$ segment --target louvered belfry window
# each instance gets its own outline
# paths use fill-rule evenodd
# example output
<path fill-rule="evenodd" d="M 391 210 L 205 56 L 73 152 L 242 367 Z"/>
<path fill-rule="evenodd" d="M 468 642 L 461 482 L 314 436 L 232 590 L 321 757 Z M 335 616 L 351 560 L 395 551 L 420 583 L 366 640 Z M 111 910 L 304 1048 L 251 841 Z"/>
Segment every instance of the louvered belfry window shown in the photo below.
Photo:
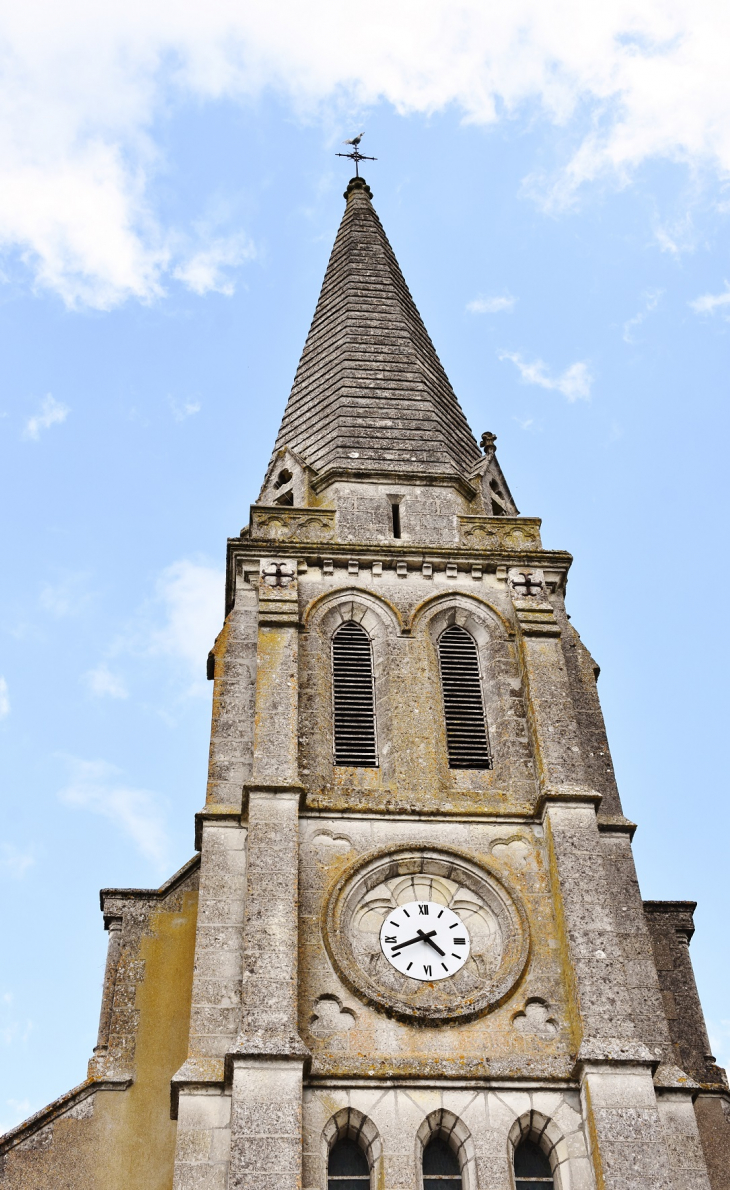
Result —
<path fill-rule="evenodd" d="M 469 633 L 457 625 L 452 625 L 440 635 L 438 647 L 449 763 L 451 769 L 491 769 L 492 765 L 484 707 L 478 655 L 475 641 Z"/>
<path fill-rule="evenodd" d="M 353 620 L 341 626 L 333 635 L 332 642 L 334 735 L 334 762 L 336 766 L 378 767 L 372 653 L 370 638 L 363 628 Z"/>

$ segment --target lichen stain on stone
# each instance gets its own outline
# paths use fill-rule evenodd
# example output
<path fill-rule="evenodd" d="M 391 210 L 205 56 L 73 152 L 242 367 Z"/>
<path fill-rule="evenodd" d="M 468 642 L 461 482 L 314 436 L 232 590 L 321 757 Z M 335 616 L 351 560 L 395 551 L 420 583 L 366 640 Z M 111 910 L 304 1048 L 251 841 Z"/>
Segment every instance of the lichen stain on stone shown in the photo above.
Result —
<path fill-rule="evenodd" d="M 223 711 L 222 707 L 227 665 L 229 653 L 229 639 L 231 631 L 231 619 L 230 615 L 225 619 L 223 627 L 217 637 L 214 646 L 214 652 L 216 663 L 216 669 L 213 686 L 211 717 L 211 731 L 212 741 L 216 738 Z M 216 783 L 209 778 L 206 793 L 206 804 L 215 800 Z"/>
<path fill-rule="evenodd" d="M 568 1019 L 572 1042 L 573 1053 L 577 1053 L 581 1039 L 579 996 L 570 954 L 570 948 L 560 892 L 560 882 L 557 870 L 557 860 L 555 854 L 551 825 L 548 819 L 545 825 L 545 845 L 551 886 L 554 891 L 553 899 L 555 926 L 555 934 L 559 949 L 561 974 L 568 1008 Z"/>
<path fill-rule="evenodd" d="M 170 1079 L 185 1059 L 189 1025 L 198 891 L 183 893 L 181 909 L 171 912 L 162 908 L 151 915 L 140 949 L 140 958 L 144 965 L 144 976 L 138 987 L 135 1006 L 140 1016 L 136 1035 L 134 1083 L 125 1091 L 98 1090 L 95 1094 L 93 1112 L 82 1118 L 63 1117 L 54 1121 L 52 1143 L 46 1148 L 27 1151 L 13 1150 L 6 1156 L 2 1190 L 171 1190 L 177 1124 L 170 1119 Z"/>
<path fill-rule="evenodd" d="M 105 1096 L 107 1125 L 117 1152 L 115 1160 L 106 1164 L 108 1181 L 99 1184 L 99 1190 L 167 1190 L 171 1187 L 177 1124 L 170 1119 L 170 1079 L 186 1058 L 192 988 L 193 964 L 198 893 L 189 891 L 182 897 L 182 912 L 157 911 L 150 919 L 150 933 L 142 939 L 141 956 L 145 964 L 145 976 L 137 991 L 136 1004 L 139 1014 L 134 1083 L 128 1092 Z M 140 1148 L 139 1137 L 145 1135 L 145 1146 Z"/>

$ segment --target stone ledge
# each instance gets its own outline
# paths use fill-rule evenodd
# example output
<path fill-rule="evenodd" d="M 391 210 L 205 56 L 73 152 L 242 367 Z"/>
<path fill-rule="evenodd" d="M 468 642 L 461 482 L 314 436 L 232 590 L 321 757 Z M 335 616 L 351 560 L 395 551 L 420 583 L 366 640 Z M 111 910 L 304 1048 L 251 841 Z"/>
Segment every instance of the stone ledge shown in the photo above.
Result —
<path fill-rule="evenodd" d="M 567 785 L 560 786 L 548 786 L 542 789 L 538 797 L 535 809 L 536 815 L 544 817 L 549 805 L 560 805 L 572 807 L 593 806 L 597 813 L 604 796 L 589 787 Z"/>
<path fill-rule="evenodd" d="M 214 1088 L 222 1090 L 225 1084 L 225 1064 L 222 1058 L 196 1056 L 187 1058 L 183 1065 L 172 1077 L 170 1087 L 171 1098 L 170 1119 L 178 1119 L 179 1097 L 181 1091 L 198 1090 L 202 1092 L 210 1090 Z"/>
<path fill-rule="evenodd" d="M 195 814 L 195 845 L 196 851 L 200 852 L 202 847 L 203 825 L 207 822 L 220 825 L 235 826 L 241 826 L 242 804 L 238 806 L 211 803 Z"/>
<path fill-rule="evenodd" d="M 523 637 L 560 637 L 561 629 L 556 619 L 552 606 L 548 604 L 537 603 L 530 605 L 525 601 L 516 599 L 515 604 L 516 619 Z"/>
<path fill-rule="evenodd" d="M 692 1093 L 693 1097 L 700 1089 L 700 1084 L 682 1070 L 671 1063 L 662 1063 L 656 1069 L 653 1080 L 655 1088 L 664 1092 L 679 1092 Z"/>
<path fill-rule="evenodd" d="M 626 1065 L 659 1067 L 659 1059 L 642 1043 L 629 1038 L 601 1037 L 585 1037 L 580 1045 L 576 1061 L 576 1073 L 584 1065 Z"/>
<path fill-rule="evenodd" d="M 622 815 L 606 815 L 599 813 L 597 821 L 598 830 L 605 833 L 628 834 L 630 839 L 632 839 L 637 829 L 637 825 L 627 818 Z"/>
<path fill-rule="evenodd" d="M 271 1063 L 288 1063 L 301 1066 L 303 1073 L 308 1072 L 311 1062 L 311 1053 L 296 1034 L 266 1037 L 257 1036 L 239 1039 L 232 1050 L 227 1053 L 224 1060 L 226 1085 L 231 1086 L 234 1066 L 244 1066 L 248 1063 L 263 1065 Z"/>
<path fill-rule="evenodd" d="M 477 488 L 459 473 L 449 470 L 437 471 L 410 471 L 397 467 L 370 468 L 362 467 L 356 470 L 339 466 L 324 470 L 313 478 L 310 483 L 311 489 L 317 495 L 336 482 L 385 483 L 422 487 L 441 486 L 454 487 L 470 502 L 476 498 Z"/>

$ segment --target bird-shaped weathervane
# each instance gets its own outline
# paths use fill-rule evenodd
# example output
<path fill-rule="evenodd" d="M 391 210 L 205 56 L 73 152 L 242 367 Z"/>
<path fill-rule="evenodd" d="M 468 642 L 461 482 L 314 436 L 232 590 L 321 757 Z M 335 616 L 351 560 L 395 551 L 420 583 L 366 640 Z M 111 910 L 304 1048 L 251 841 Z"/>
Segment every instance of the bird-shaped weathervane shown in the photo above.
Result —
<path fill-rule="evenodd" d="M 348 145 L 353 147 L 353 152 L 344 154 L 339 152 L 335 155 L 345 157 L 354 161 L 356 169 L 356 177 L 359 177 L 359 162 L 362 160 L 377 160 L 377 158 L 363 155 L 359 151 L 359 144 L 365 132 L 362 132 L 351 139 L 343 141 L 343 144 Z"/>

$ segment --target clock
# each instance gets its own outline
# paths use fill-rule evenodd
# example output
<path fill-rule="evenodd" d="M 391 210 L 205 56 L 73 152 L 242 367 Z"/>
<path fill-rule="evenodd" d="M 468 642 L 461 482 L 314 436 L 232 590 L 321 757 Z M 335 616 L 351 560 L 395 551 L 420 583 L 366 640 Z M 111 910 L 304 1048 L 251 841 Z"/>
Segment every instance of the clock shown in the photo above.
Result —
<path fill-rule="evenodd" d="M 323 922 L 324 942 L 333 966 L 344 983 L 367 1004 L 401 1018 L 424 1023 L 473 1018 L 495 1007 L 509 995 L 525 969 L 530 949 L 528 919 L 520 901 L 486 858 L 451 849 L 436 849 L 416 843 L 370 852 L 359 857 L 339 876 L 326 898 Z"/>
<path fill-rule="evenodd" d="M 470 941 L 467 927 L 453 911 L 438 901 L 413 901 L 400 906 L 386 917 L 380 932 L 380 946 L 387 961 L 401 974 L 420 981 L 437 981 L 451 977 L 463 967 L 469 957 Z"/>

